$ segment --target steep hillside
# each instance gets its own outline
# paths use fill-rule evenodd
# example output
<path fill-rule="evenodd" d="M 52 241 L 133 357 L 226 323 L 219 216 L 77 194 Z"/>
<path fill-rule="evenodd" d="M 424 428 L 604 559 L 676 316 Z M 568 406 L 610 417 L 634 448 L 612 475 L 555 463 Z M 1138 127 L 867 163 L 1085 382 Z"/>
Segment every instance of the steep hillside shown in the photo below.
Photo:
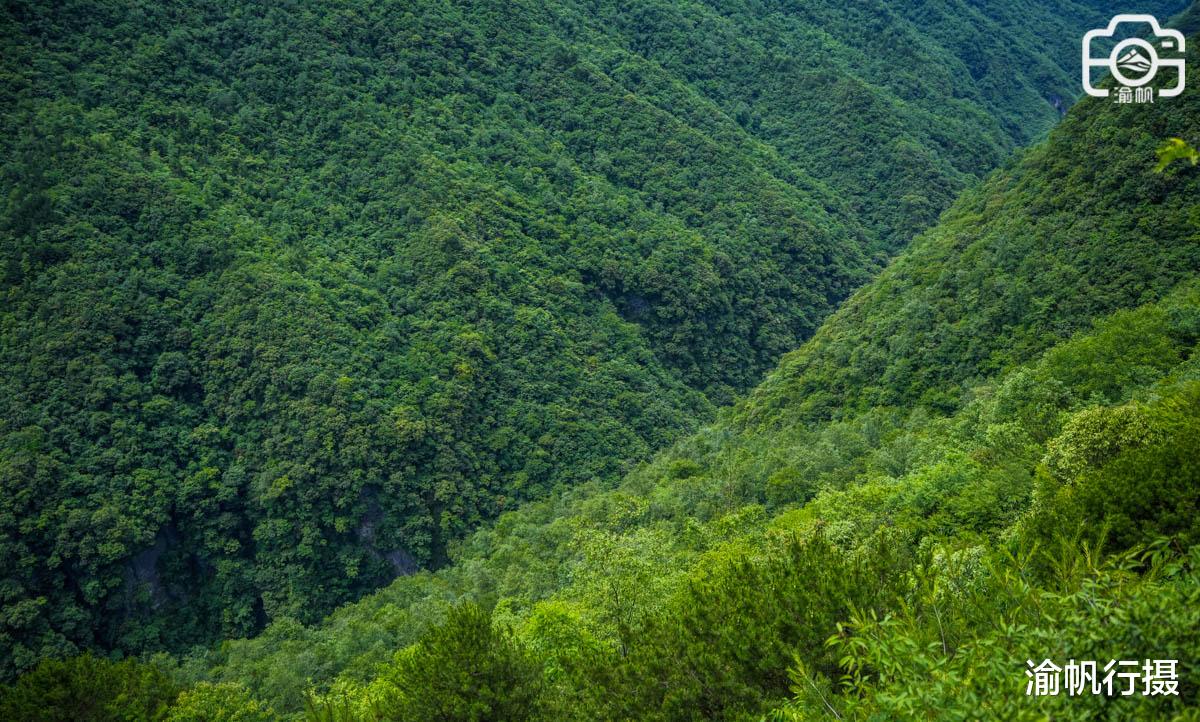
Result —
<path fill-rule="evenodd" d="M 1195 242 L 1195 203 L 1175 176 L 1145 174 L 1157 146 L 1170 136 L 1197 137 L 1197 117 L 1185 99 L 1176 104 L 1111 109 L 1074 113 L 1052 133 L 1049 145 L 1030 151 L 1018 164 L 965 194 L 927 235 L 838 311 L 808 345 L 786 357 L 735 415 L 750 429 L 759 424 L 803 422 L 851 413 L 875 406 L 920 404 L 947 411 L 958 406 L 964 384 L 1026 361 L 1056 341 L 1086 327 L 1093 318 L 1157 298 L 1200 267 L 1200 247 Z"/>
<path fill-rule="evenodd" d="M 1 16 L 3 182 L 0 211 L 0 553 L 6 561 L 0 613 L 0 675 L 88 647 L 125 653 L 250 634 L 271 621 L 312 620 L 399 575 L 444 564 L 454 541 L 485 520 L 558 489 L 619 479 L 631 463 L 690 430 L 796 346 L 913 231 L 930 223 L 956 192 L 1053 122 L 1073 91 L 1073 36 L 1109 16 L 1109 3 L 959 4 L 874 3 L 830 11 L 821 3 L 359 3 L 202 1 L 182 3 L 9 3 Z M 1064 38 L 1046 46 L 1031 24 Z M 1015 71 L 991 63 L 1019 56 Z"/>
<path fill-rule="evenodd" d="M 850 4 L 806 2 L 653 2 L 626 4 L 599 3 L 604 30 L 624 45 L 683 78 L 715 102 L 751 134 L 778 149 L 783 156 L 824 180 L 868 229 L 871 249 L 895 250 L 932 222 L 966 184 L 1013 149 L 1039 138 L 1077 93 L 1078 28 L 1103 20 L 1109 10 L 1096 3 L 940 3 L 876 0 Z"/>
<path fill-rule="evenodd" d="M 1146 697 L 1109 707 L 1103 698 L 1024 698 L 1025 659 L 1187 658 L 1194 653 L 1200 473 L 1200 287 L 1200 173 L 1185 163 L 1155 174 L 1155 151 L 1166 137 L 1200 138 L 1200 92 L 1166 103 L 1129 107 L 1094 100 L 1079 104 L 1048 140 L 959 200 L 939 225 L 922 236 L 731 413 L 632 472 L 615 490 L 589 484 L 506 515 L 455 547 L 448 568 L 403 579 L 311 627 L 278 622 L 263 635 L 185 659 L 176 674 L 191 683 L 235 685 L 280 713 L 295 712 L 312 685 L 321 696 L 316 709 L 353 718 L 379 710 L 403 720 L 459 711 L 476 698 L 518 717 L 621 719 L 755 718 L 773 707 L 780 718 L 1001 718 L 1090 715 L 1100 719 L 1169 719 L 1197 706 L 1198 672 L 1183 670 L 1179 697 Z"/>

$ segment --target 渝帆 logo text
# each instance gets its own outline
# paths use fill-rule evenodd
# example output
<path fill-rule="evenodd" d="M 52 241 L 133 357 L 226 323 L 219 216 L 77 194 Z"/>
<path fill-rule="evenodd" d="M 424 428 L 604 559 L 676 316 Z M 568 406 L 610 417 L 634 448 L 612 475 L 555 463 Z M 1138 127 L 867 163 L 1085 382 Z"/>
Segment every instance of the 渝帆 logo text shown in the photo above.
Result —
<path fill-rule="evenodd" d="M 1154 16 L 1140 14 L 1122 14 L 1114 17 L 1106 28 L 1091 30 L 1083 37 L 1082 48 L 1083 63 L 1082 74 L 1083 87 L 1087 94 L 1096 97 L 1109 97 L 1113 90 L 1116 94 L 1116 102 L 1153 102 L 1156 97 L 1173 97 L 1183 93 L 1185 81 L 1185 68 L 1184 63 L 1185 39 L 1180 31 L 1162 28 Z M 1095 47 L 1103 41 L 1131 31 L 1145 35 L 1128 37 L 1115 43 L 1106 56 Z M 1097 87 L 1093 72 L 1097 68 L 1105 70 L 1116 82 L 1114 88 Z"/>

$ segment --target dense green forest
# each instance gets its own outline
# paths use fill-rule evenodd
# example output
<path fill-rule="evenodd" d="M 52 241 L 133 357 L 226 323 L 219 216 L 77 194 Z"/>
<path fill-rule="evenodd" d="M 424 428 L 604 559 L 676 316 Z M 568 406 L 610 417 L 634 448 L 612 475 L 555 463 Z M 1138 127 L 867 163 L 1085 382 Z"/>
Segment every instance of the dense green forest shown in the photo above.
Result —
<path fill-rule="evenodd" d="M 1077 95 L 1078 36 L 1113 13 L 1110 3 L 819 2 L 189 3 L 9 3 L 2 17 L 0 275 L 0 682 L 0 720 L 417 720 L 1200 719 L 1200 166 L 1200 91 L 1137 106 L 1087 99 L 1059 118 Z M 1026 659 L 1182 659 L 1177 697 L 1025 697 Z M 1200 31 L 1194 6 L 1180 26 Z"/>
<path fill-rule="evenodd" d="M 77 717 L 128 714 L 175 720 L 266 719 L 292 715 L 314 719 L 900 719 L 1196 719 L 1200 671 L 1184 663 L 1177 697 L 1023 697 L 1026 658 L 1195 658 L 1200 641 L 1200 212 L 1196 150 L 1166 137 L 1200 138 L 1200 101 L 1193 91 L 1169 105 L 1126 106 L 1086 101 L 1044 143 L 966 194 L 877 279 L 858 292 L 744 402 L 627 475 L 614 489 L 596 480 L 522 507 L 451 547 L 452 565 L 404 578 L 312 627 L 281 619 L 257 637 L 182 657 L 118 663 L 90 657 L 45 662 L 0 696 L 5 717 L 39 719 L 48 699 Z M 1156 150 L 1170 163 L 1156 174 Z"/>
<path fill-rule="evenodd" d="M 1039 146 L 965 195 L 878 278 L 857 293 L 744 402 L 632 472 L 615 488 L 593 483 L 520 508 L 454 546 L 450 567 L 405 578 L 309 627 L 282 620 L 257 638 L 150 665 L 214 709 L 314 719 L 963 719 L 1194 719 L 1200 706 L 1200 669 L 1183 662 L 1177 697 L 1024 697 L 1026 659 L 1196 658 L 1200 643 L 1200 179 L 1193 151 L 1164 137 L 1200 138 L 1200 97 L 1192 91 L 1171 105 L 1131 106 L 1085 101 Z M 1176 160 L 1156 174 L 1156 149 Z"/>
<path fill-rule="evenodd" d="M 822 320 L 967 187 L 1055 123 L 1077 93 L 1075 38 L 1113 12 L 1110 2 L 988 3 L 867 2 L 834 9 L 821 2 L 249 2 L 9 2 L 1 13 L 0 396 L 0 679 L 84 650 L 122 656 L 309 624 L 399 576 L 441 567 L 498 531 L 461 541 L 480 524 L 537 499 L 559 504 L 618 482 L 638 461 L 698 428 L 815 332 Z M 1000 356 L 976 367 L 982 348 L 949 348 L 958 382 L 1005 367 Z M 1031 326 L 1018 355 L 1073 327 Z M 863 386 L 858 405 L 922 398 L 913 388 L 882 396 Z M 847 366 L 834 384 L 853 386 L 872 368 Z M 758 397 L 740 414 L 767 418 L 771 403 Z M 1115 292 L 1098 312 L 1137 299 Z M 1170 264 L 1152 270 L 1162 287 L 1173 277 Z M 937 363 L 914 348 L 909 363 Z"/>

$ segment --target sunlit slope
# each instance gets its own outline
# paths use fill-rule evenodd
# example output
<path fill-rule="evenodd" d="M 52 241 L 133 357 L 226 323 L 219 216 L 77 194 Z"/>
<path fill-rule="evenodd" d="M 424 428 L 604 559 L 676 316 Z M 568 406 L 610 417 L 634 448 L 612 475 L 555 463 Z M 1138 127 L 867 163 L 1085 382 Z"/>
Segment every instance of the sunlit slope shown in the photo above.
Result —
<path fill-rule="evenodd" d="M 961 198 L 934 227 L 832 317 L 810 343 L 786 357 L 735 414 L 739 422 L 749 425 L 815 420 L 880 405 L 915 404 L 948 410 L 959 404 L 962 385 L 1022 361 L 1089 323 L 1094 317 L 1156 298 L 1200 268 L 1200 245 L 1196 241 L 1194 200 L 1187 179 L 1148 173 L 1156 148 L 1167 136 L 1195 137 L 1200 131 L 1195 95 L 1189 92 L 1175 102 L 1132 107 L 1090 100 L 1076 108 L 1045 143 Z"/>
<path fill-rule="evenodd" d="M 610 483 L 758 381 L 958 191 L 1051 124 L 1070 95 L 1074 50 L 1038 39 L 1005 8 L 878 3 L 845 10 L 806 5 L 663 3 L 236 3 L 220 2 L 11 4 L 0 19 L 3 44 L 0 359 L 0 551 L 12 562 L 3 597 L 3 675 L 86 648 L 119 652 L 171 648 L 256 632 L 272 620 L 312 620 L 401 574 L 446 563 L 455 540 L 506 510 L 592 480 Z M 1030 23 L 1075 35 L 1108 15 L 1108 5 L 1059 2 L 1028 8 Z M 987 59 L 1001 45 L 1025 59 L 1007 80 Z"/>
<path fill-rule="evenodd" d="M 1167 136 L 1200 136 L 1198 94 L 1190 92 L 1170 103 L 1127 107 L 1090 100 L 1076 107 L 1047 141 L 967 193 L 880 276 L 855 294 L 742 405 L 633 472 L 613 491 L 596 484 L 511 513 L 457 546 L 447 569 L 398 582 L 312 628 L 280 623 L 256 640 L 235 643 L 186 663 L 189 675 L 242 682 L 283 710 L 297 702 L 311 672 L 320 689 L 338 671 L 360 701 L 390 694 L 401 668 L 380 674 L 372 667 L 443 620 L 447 605 L 470 598 L 490 607 L 497 625 L 515 625 L 518 645 L 541 653 L 555 682 L 546 702 L 608 718 L 683 718 L 700 707 L 732 718 L 787 695 L 793 650 L 830 680 L 840 674 L 838 657 L 821 645 L 856 610 L 896 611 L 912 560 L 939 544 L 981 547 L 969 553 L 1001 563 L 1006 537 L 1031 545 L 1057 543 L 1054 533 L 1122 525 L 1105 549 L 1119 555 L 1162 534 L 1176 534 L 1188 545 L 1197 533 L 1188 514 L 1160 513 L 1171 498 L 1185 510 L 1195 505 L 1194 465 L 1181 463 L 1195 446 L 1197 276 L 1200 266 L 1196 169 L 1183 166 L 1155 175 L 1155 150 Z M 1085 576 L 1056 579 L 1040 560 L 1027 572 L 1040 586 L 1036 592 L 982 585 L 982 593 L 1029 614 L 1040 598 L 1066 611 Z M 1155 594 L 1187 596 L 1187 578 L 1133 580 L 1141 614 L 1153 615 Z M 795 569 L 779 546 L 794 533 L 806 539 L 818 531 L 833 549 L 801 552 Z M 1032 617 L 1037 640 L 1060 639 L 1065 617 Z M 999 662 L 973 679 L 983 693 L 1005 670 Z M 963 618 L 962 639 L 990 639 L 974 618 Z M 1121 505 L 1138 478 L 1154 479 L 1136 504 Z M 893 558 L 881 556 L 879 530 L 894 530 Z M 843 572 L 885 581 L 855 586 L 832 578 Z M 874 556 L 882 566 L 844 569 L 845 560 Z M 1191 642 L 1167 634 L 1162 649 L 1183 649 Z M 914 625 L 936 632 L 935 620 L 921 612 Z M 794 622 L 812 604 L 811 627 Z M 1094 633 L 1132 636 L 1132 627 Z"/>

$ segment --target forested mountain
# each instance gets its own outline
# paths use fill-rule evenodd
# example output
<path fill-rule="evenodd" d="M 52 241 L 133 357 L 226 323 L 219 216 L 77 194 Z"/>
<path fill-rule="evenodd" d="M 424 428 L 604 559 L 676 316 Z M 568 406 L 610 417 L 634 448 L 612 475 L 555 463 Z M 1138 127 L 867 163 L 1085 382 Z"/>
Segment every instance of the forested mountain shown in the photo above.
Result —
<path fill-rule="evenodd" d="M 968 192 L 881 275 L 858 292 L 741 404 L 626 476 L 617 487 L 588 483 L 512 512 L 453 547 L 449 567 L 407 577 L 309 627 L 282 619 L 258 637 L 128 672 L 88 658 L 45 666 L 8 692 L 5 709 L 22 710 L 53 679 L 120 678 L 146 700 L 169 700 L 179 720 L 199 710 L 241 709 L 249 720 L 294 714 L 316 719 L 776 719 L 1193 719 L 1199 704 L 1200 670 L 1181 663 L 1177 696 L 1025 697 L 1026 659 L 1193 659 L 1200 648 L 1200 353 L 1200 168 L 1184 160 L 1156 174 L 1156 151 L 1168 137 L 1200 138 L 1200 97 L 1194 89 L 1168 103 L 1126 106 L 1093 99 L 1076 106 L 1046 141 Z"/>
<path fill-rule="evenodd" d="M 0 304 L 0 674 L 7 678 L 45 658 L 91 649 L 125 654 L 251 634 L 268 622 L 312 621 L 398 575 L 445 564 L 455 539 L 504 511 L 573 486 L 610 483 L 752 385 L 963 188 L 1054 123 L 1075 92 L 1075 37 L 1112 14 L 1111 2 L 977 3 L 870 2 L 834 9 L 821 2 L 219 2 L 9 2 L 2 13 Z"/>

